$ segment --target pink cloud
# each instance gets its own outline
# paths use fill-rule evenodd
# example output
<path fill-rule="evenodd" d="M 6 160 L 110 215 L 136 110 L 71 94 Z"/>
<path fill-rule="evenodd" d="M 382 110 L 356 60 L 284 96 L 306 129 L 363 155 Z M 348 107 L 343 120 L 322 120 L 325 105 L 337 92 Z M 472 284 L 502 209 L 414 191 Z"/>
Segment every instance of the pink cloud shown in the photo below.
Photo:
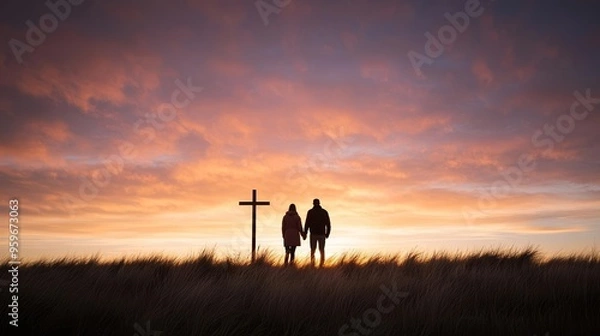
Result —
<path fill-rule="evenodd" d="M 473 73 L 479 81 L 480 82 L 486 84 L 490 84 L 494 79 L 494 75 L 492 71 L 483 59 L 477 59 L 473 64 L 471 69 Z"/>

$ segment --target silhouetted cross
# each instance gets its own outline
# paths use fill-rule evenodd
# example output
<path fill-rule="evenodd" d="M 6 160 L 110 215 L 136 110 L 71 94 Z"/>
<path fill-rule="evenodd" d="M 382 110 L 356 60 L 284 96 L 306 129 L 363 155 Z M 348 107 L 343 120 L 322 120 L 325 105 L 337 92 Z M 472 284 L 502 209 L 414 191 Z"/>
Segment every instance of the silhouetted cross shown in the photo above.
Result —
<path fill-rule="evenodd" d="M 245 205 L 252 205 L 252 262 L 254 263 L 255 259 L 256 245 L 256 207 L 262 205 L 270 205 L 270 201 L 257 201 L 257 192 L 254 188 L 252 191 L 252 201 L 240 201 L 239 204 L 240 206 Z"/>

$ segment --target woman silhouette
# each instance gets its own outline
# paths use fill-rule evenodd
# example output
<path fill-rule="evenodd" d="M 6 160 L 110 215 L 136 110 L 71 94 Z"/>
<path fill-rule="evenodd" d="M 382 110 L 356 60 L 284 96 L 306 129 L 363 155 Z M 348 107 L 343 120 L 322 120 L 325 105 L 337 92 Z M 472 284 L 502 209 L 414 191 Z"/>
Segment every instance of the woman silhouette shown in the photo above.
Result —
<path fill-rule="evenodd" d="M 294 264 L 295 253 L 296 247 L 301 245 L 300 234 L 304 237 L 304 233 L 302 227 L 301 219 L 296 210 L 295 204 L 290 204 L 289 209 L 284 216 L 282 222 L 282 234 L 284 242 L 284 246 L 286 251 L 285 259 L 284 263 L 287 267 L 288 263 Z"/>

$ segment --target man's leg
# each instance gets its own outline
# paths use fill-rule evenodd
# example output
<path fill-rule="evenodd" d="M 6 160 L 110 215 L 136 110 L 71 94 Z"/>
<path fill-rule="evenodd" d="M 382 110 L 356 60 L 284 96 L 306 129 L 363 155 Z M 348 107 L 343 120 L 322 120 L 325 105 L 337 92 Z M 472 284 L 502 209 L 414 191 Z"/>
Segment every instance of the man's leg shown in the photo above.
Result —
<path fill-rule="evenodd" d="M 323 267 L 325 259 L 325 243 L 326 239 L 325 236 L 321 236 L 323 237 L 320 237 L 319 242 L 320 258 L 321 256 L 320 263 L 320 267 Z"/>
<path fill-rule="evenodd" d="M 314 266 L 315 256 L 314 256 L 316 248 L 317 241 L 317 237 L 316 236 L 311 234 L 310 236 L 310 240 L 311 258 L 311 265 Z"/>

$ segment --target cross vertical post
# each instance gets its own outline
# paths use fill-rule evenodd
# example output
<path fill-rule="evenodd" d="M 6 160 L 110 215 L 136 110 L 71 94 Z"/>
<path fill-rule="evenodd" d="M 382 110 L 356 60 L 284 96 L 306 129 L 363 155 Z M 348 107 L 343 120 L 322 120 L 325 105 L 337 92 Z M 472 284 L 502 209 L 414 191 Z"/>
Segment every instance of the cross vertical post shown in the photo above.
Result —
<path fill-rule="evenodd" d="M 255 260 L 256 242 L 256 205 L 255 203 L 257 199 L 257 192 L 254 188 L 252 191 L 252 202 L 254 203 L 252 206 L 252 262 L 256 261 Z"/>
<path fill-rule="evenodd" d="M 248 205 L 252 206 L 252 263 L 254 263 L 256 258 L 256 207 L 262 205 L 270 205 L 270 201 L 257 201 L 257 193 L 256 189 L 252 189 L 252 201 L 240 201 L 239 204 L 240 206 L 244 205 Z"/>

